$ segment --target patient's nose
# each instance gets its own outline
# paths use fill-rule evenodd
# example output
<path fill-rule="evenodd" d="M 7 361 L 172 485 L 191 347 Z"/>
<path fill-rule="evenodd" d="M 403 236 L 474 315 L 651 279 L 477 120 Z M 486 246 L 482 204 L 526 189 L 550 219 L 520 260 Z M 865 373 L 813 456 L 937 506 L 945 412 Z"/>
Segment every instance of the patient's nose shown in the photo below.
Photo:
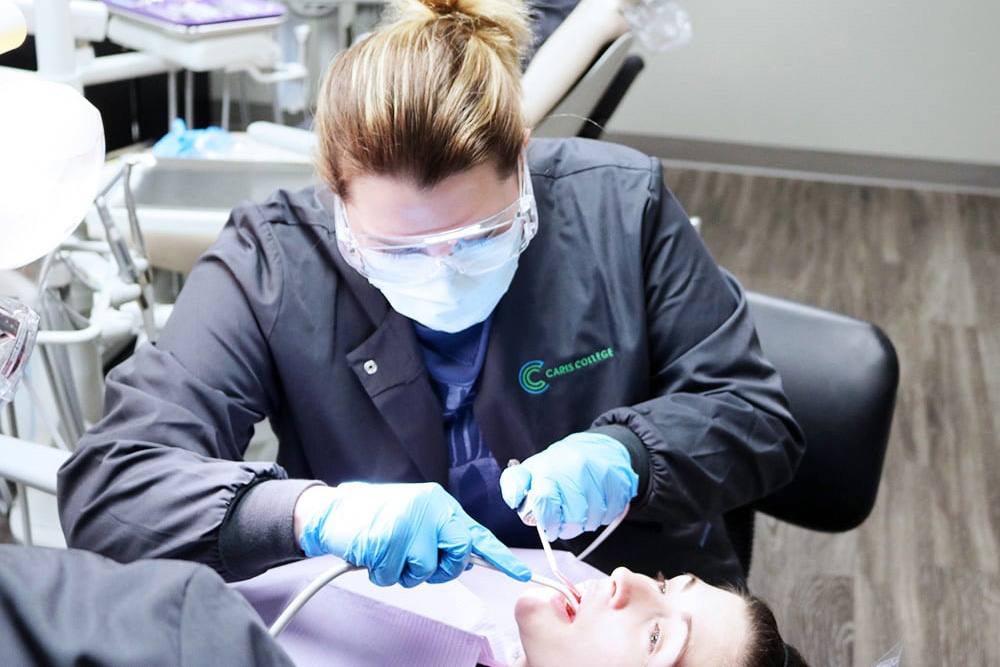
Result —
<path fill-rule="evenodd" d="M 611 578 L 613 589 L 609 603 L 613 609 L 621 609 L 626 607 L 637 599 L 642 597 L 647 592 L 643 589 L 648 588 L 648 581 L 643 577 L 632 572 L 625 568 L 620 567 L 613 571 Z"/>

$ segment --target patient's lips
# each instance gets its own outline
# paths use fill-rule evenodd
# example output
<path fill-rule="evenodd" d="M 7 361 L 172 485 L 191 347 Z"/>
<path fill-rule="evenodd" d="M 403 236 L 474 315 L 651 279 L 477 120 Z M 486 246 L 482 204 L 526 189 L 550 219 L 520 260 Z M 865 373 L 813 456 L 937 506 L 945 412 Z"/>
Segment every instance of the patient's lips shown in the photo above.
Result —
<path fill-rule="evenodd" d="M 576 610 L 563 595 L 553 591 L 552 602 L 560 616 L 566 618 L 571 622 L 575 621 L 577 615 L 583 607 L 586 600 L 593 600 L 597 592 L 600 585 L 600 581 L 595 579 L 591 579 L 576 585 L 579 595 L 576 599 L 577 605 Z M 565 614 L 563 611 L 562 607 L 565 607 Z M 593 602 L 587 602 L 588 606 Z"/>
<path fill-rule="evenodd" d="M 577 612 L 563 594 L 555 590 L 545 589 L 548 596 L 548 601 L 551 607 L 555 612 L 558 618 L 567 623 L 571 623 L 575 620 Z"/>

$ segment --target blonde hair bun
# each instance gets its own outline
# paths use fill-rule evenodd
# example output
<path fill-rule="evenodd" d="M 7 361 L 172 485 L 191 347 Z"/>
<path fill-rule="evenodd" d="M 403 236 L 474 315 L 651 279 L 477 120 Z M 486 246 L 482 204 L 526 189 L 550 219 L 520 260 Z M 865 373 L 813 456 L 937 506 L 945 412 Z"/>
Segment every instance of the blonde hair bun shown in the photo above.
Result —
<path fill-rule="evenodd" d="M 394 0 L 387 9 L 386 24 L 413 22 L 426 23 L 439 20 L 451 20 L 467 24 L 470 34 L 490 43 L 509 65 L 514 63 L 518 69 L 525 53 L 533 38 L 529 23 L 529 11 L 526 3 L 520 0 Z"/>

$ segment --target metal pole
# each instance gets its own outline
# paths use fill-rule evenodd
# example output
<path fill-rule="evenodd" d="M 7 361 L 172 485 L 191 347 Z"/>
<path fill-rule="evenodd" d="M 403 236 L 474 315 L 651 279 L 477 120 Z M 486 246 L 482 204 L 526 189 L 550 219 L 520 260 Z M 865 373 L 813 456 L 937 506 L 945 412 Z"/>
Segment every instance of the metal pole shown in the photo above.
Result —
<path fill-rule="evenodd" d="M 23 533 L 23 540 L 24 544 L 29 546 L 33 544 L 27 493 L 27 487 L 20 482 L 15 485 L 16 491 L 16 496 L 20 497 L 21 501 L 21 518 Z M 11 402 L 6 406 L 6 410 L 9 428 L 11 436 L 15 438 L 19 437 L 18 427 L 13 403 Z"/>

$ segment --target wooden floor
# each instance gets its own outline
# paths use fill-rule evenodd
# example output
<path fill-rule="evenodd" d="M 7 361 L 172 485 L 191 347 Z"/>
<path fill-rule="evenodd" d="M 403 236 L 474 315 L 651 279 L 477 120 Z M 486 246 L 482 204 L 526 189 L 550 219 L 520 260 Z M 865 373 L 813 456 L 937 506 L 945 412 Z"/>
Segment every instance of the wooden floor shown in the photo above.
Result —
<path fill-rule="evenodd" d="M 749 288 L 831 309 L 879 324 L 895 343 L 901 366 L 900 388 L 882 485 L 873 515 L 858 530 L 836 535 L 812 533 L 769 519 L 758 523 L 750 588 L 772 604 L 787 641 L 798 646 L 813 665 L 870 667 L 898 641 L 902 644 L 902 666 L 1000 666 L 1000 198 L 937 192 L 837 184 L 667 168 L 666 181 L 690 215 L 701 216 L 703 238 L 715 257 Z"/>
<path fill-rule="evenodd" d="M 1000 198 L 668 169 L 665 178 L 689 213 L 702 217 L 704 240 L 719 262 L 739 277 L 748 288 L 791 298 L 875 322 L 892 337 L 900 359 L 901 379 L 893 431 L 877 505 L 865 526 L 837 536 L 811 533 L 769 520 L 759 521 L 751 588 L 772 604 L 788 640 L 799 647 L 814 665 L 870 667 L 897 642 L 903 643 L 902 667 L 1000 665 Z"/>

